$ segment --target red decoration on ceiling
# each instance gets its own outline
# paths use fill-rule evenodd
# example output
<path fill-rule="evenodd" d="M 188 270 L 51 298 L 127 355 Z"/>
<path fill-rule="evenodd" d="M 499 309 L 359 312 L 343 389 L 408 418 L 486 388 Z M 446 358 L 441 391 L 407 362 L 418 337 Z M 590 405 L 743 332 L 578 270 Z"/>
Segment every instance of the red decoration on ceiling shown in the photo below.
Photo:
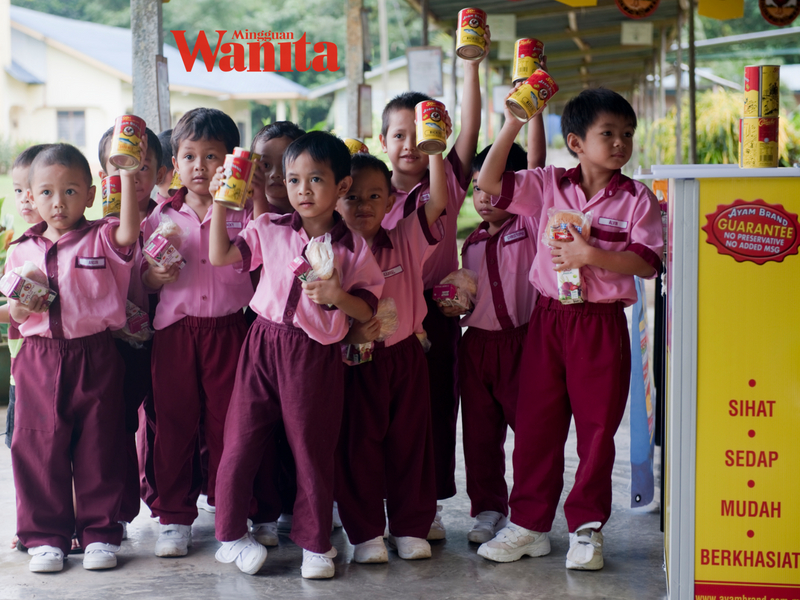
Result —
<path fill-rule="evenodd" d="M 656 10 L 659 4 L 660 0 L 615 0 L 618 9 L 626 16 L 633 19 L 643 19 L 652 15 Z M 796 2 L 798 0 L 792 0 Z"/>
<path fill-rule="evenodd" d="M 779 26 L 784 26 L 790 24 L 797 18 L 800 13 L 800 3 L 796 0 L 759 0 L 759 7 L 763 18 L 772 25 Z"/>

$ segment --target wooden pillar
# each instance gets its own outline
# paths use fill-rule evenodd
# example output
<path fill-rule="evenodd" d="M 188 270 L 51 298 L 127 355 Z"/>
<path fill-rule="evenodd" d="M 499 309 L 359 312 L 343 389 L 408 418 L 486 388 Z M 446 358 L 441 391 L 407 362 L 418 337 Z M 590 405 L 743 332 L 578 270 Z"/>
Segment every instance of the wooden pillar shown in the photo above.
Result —
<path fill-rule="evenodd" d="M 666 115 L 666 95 L 664 83 L 664 79 L 666 76 L 666 54 L 667 40 L 666 27 L 662 27 L 660 33 L 659 56 L 659 109 L 658 113 L 660 118 L 664 118 Z"/>
<path fill-rule="evenodd" d="M 428 0 L 420 0 L 420 8 L 422 23 L 421 46 L 428 46 L 429 9 L 428 4 Z"/>
<path fill-rule="evenodd" d="M 388 16 L 386 0 L 378 0 L 379 39 L 380 43 L 380 59 L 382 71 L 382 83 L 383 99 L 382 104 L 386 104 L 389 100 L 389 74 L 388 70 L 389 52 L 388 27 Z"/>
<path fill-rule="evenodd" d="M 689 26 L 689 45 L 688 49 L 689 55 L 688 71 L 689 79 L 689 158 L 691 164 L 697 164 L 696 104 L 696 88 L 695 65 L 695 38 L 694 15 L 694 0 L 689 0 L 689 8 L 688 12 Z"/>
<path fill-rule="evenodd" d="M 346 87 L 347 117 L 345 130 L 342 137 L 358 138 L 358 119 L 359 101 L 358 86 L 363 83 L 364 79 L 363 29 L 361 13 L 363 8 L 363 0 L 347 0 L 346 71 L 347 82 Z"/>
<path fill-rule="evenodd" d="M 169 122 L 162 123 L 161 115 L 169 115 L 169 93 L 162 94 L 161 101 L 167 103 L 166 107 L 159 105 L 157 70 L 157 62 L 166 60 L 161 56 L 163 51 L 162 0 L 131 0 L 132 70 L 133 113 L 144 119 L 150 129 L 157 133 L 172 126 Z"/>
<path fill-rule="evenodd" d="M 293 98 L 290 102 L 290 111 L 291 121 L 296 124 L 300 123 L 299 122 L 299 114 L 297 100 Z"/>
<path fill-rule="evenodd" d="M 683 12 L 679 2 L 679 8 L 677 24 L 677 43 L 675 72 L 676 82 L 675 98 L 676 104 L 676 127 L 675 131 L 676 143 L 675 164 L 682 164 L 682 67 L 682 61 L 681 34 L 683 23 Z"/>

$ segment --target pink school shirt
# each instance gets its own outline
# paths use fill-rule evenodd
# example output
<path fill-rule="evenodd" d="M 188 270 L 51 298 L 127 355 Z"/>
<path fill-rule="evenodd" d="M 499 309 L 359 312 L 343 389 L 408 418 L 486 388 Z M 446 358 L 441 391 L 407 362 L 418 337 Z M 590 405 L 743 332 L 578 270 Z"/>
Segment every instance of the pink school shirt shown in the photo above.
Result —
<path fill-rule="evenodd" d="M 178 251 L 187 261 L 176 282 L 163 285 L 159 293 L 159 299 L 154 320 L 154 329 L 161 330 L 188 316 L 210 318 L 226 316 L 241 310 L 248 304 L 253 295 L 253 286 L 248 274 L 239 272 L 230 266 L 220 267 L 212 266 L 209 260 L 209 239 L 212 211 L 219 209 L 215 202 L 209 209 L 202 222 L 194 211 L 184 201 L 186 190 L 184 186 L 167 203 L 158 206 L 146 220 L 143 232 L 146 241 L 159 224 L 162 215 L 167 216 L 180 227 L 185 236 Z M 241 211 L 226 209 L 226 220 L 229 237 L 232 241 L 250 222 L 253 208 L 249 207 Z M 150 266 L 146 261 L 142 266 L 142 273 Z"/>
<path fill-rule="evenodd" d="M 436 233 L 432 232 L 428 225 L 424 207 L 420 207 L 408 217 L 400 220 L 396 227 L 388 231 L 381 228 L 373 241 L 372 251 L 385 279 L 383 291 L 381 298 L 393 298 L 396 304 L 399 327 L 396 332 L 383 342 L 385 347 L 391 346 L 406 339 L 416 331 L 422 331 L 422 322 L 427 313 L 422 273 L 425 262 L 433 255 L 437 242 L 444 232 L 435 227 Z"/>
<path fill-rule="evenodd" d="M 477 296 L 473 310 L 461 319 L 461 325 L 492 331 L 512 329 L 528 323 L 538 294 L 529 281 L 529 275 L 536 253 L 536 243 L 539 227 L 539 218 L 513 215 L 494 236 L 488 233 L 488 223 L 483 223 L 466 239 L 462 248 L 462 266 L 478 274 Z"/>
<path fill-rule="evenodd" d="M 460 159 L 453 148 L 448 154 L 444 162 L 447 181 L 448 200 L 445 212 L 440 219 L 444 229 L 444 237 L 436 247 L 431 258 L 426 262 L 423 272 L 423 277 L 426 290 L 431 289 L 450 273 L 458 268 L 457 241 L 457 218 L 464 201 L 470 181 L 470 173 L 465 174 L 462 169 Z M 409 216 L 430 198 L 430 186 L 429 175 L 426 173 L 422 180 L 411 190 L 407 192 L 393 188 L 392 192 L 397 196 L 391 211 L 386 214 L 382 222 L 383 227 L 388 230 L 394 229 L 401 219 Z"/>
<path fill-rule="evenodd" d="M 302 253 L 310 240 L 302 226 L 302 217 L 296 213 L 281 216 L 264 214 L 253 221 L 233 240 L 242 255 L 242 261 L 232 266 L 247 277 L 250 271 L 263 266 L 259 282 L 250 306 L 259 316 L 274 322 L 288 324 L 302 329 L 311 339 L 326 345 L 340 342 L 349 331 L 349 317 L 335 307 L 321 306 L 309 299 L 289 264 Z M 345 291 L 366 301 L 375 310 L 383 289 L 384 280 L 379 267 L 362 237 L 352 234 L 338 214 L 333 212 L 335 225 L 330 231 L 334 255 L 334 264 L 339 274 L 342 287 Z"/>
<path fill-rule="evenodd" d="M 17 247 L 9 259 L 8 270 L 21 266 L 27 261 L 33 262 L 48 278 L 48 286 L 58 294 L 46 313 L 32 314 L 18 327 L 23 337 L 36 336 L 59 339 L 71 339 L 85 337 L 110 329 L 121 329 L 126 322 L 126 298 L 132 269 L 133 247 L 116 247 L 110 233 L 119 226 L 119 220 L 113 216 L 96 221 L 82 220 L 73 231 L 67 232 L 55 244 L 42 236 L 48 223 L 42 222 L 31 227 L 19 238 Z"/>
<path fill-rule="evenodd" d="M 495 206 L 517 214 L 540 217 L 537 255 L 529 279 L 540 293 L 554 299 L 558 298 L 557 276 L 554 270 L 546 234 L 547 208 L 570 209 L 593 213 L 590 245 L 612 251 L 633 251 L 653 267 L 652 278 L 661 271 L 662 229 L 659 205 L 655 197 L 646 186 L 625 176 L 620 172 L 615 173 L 604 190 L 599 191 L 593 198 L 587 199 L 580 185 L 580 166 L 570 170 L 549 166 L 542 169 L 536 169 L 503 173 L 501 196 L 492 199 Z M 635 302 L 637 297 L 633 276 L 615 273 L 592 266 L 581 267 L 581 275 L 586 287 L 588 301 L 598 303 L 622 302 L 627 306 Z"/>

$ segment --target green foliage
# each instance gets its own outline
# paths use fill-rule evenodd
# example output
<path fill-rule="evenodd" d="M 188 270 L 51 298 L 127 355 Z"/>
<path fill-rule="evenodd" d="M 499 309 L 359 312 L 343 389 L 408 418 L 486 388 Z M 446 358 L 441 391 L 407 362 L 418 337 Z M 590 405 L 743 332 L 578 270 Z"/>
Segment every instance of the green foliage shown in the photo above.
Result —
<path fill-rule="evenodd" d="M 21 152 L 30 146 L 40 142 L 25 140 L 13 142 L 7 137 L 0 137 L 0 175 L 6 174 L 10 173 L 14 161 Z"/>

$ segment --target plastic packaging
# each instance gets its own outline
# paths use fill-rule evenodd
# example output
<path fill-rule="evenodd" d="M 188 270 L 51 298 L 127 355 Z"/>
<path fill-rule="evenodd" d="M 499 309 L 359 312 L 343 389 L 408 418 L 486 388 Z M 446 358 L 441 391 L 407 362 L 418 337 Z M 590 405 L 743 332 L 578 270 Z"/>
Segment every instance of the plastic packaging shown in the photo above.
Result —
<path fill-rule="evenodd" d="M 567 225 L 571 223 L 584 239 L 588 242 L 591 232 L 592 212 L 584 213 L 580 211 L 568 209 L 557 209 L 552 207 L 547 210 L 548 218 L 546 233 L 548 243 L 554 241 L 572 241 L 574 238 Z M 556 272 L 559 297 L 560 302 L 564 304 L 583 303 L 586 297 L 586 291 L 580 273 L 580 269 L 567 269 Z"/>
<path fill-rule="evenodd" d="M 28 305 L 34 297 L 44 297 L 44 307 L 48 308 L 56 298 L 57 294 L 49 289 L 47 276 L 31 261 L 26 261 L 24 264 L 5 274 L 0 280 L 0 291 L 7 297 L 18 301 L 24 305 Z"/>
<path fill-rule="evenodd" d="M 306 246 L 305 255 L 308 262 L 313 269 L 318 279 L 328 280 L 332 275 L 334 268 L 334 255 L 330 233 L 325 233 L 324 236 L 312 238 Z"/>
<path fill-rule="evenodd" d="M 381 326 L 379 335 L 375 341 L 384 341 L 394 335 L 399 327 L 399 322 L 396 304 L 393 298 L 382 298 L 378 303 L 377 309 L 375 317 L 380 321 Z"/>
<path fill-rule="evenodd" d="M 460 307 L 466 310 L 471 310 L 475 302 L 477 291 L 477 274 L 473 271 L 463 268 L 449 274 L 442 280 L 440 284 L 434 286 L 433 291 L 433 300 L 437 302 L 440 306 L 455 306 Z"/>
<path fill-rule="evenodd" d="M 181 270 L 187 263 L 178 250 L 184 241 L 186 234 L 169 216 L 162 214 L 160 218 L 160 223 L 148 239 L 143 248 L 143 255 L 150 264 L 163 267 L 168 267 L 174 264 L 178 264 Z"/>
<path fill-rule="evenodd" d="M 127 320 L 123 329 L 112 332 L 112 336 L 119 339 L 123 339 L 135 348 L 143 348 L 143 343 L 153 338 L 154 332 L 151 326 L 148 315 L 134 303 L 128 300 L 126 304 L 126 314 Z"/>

